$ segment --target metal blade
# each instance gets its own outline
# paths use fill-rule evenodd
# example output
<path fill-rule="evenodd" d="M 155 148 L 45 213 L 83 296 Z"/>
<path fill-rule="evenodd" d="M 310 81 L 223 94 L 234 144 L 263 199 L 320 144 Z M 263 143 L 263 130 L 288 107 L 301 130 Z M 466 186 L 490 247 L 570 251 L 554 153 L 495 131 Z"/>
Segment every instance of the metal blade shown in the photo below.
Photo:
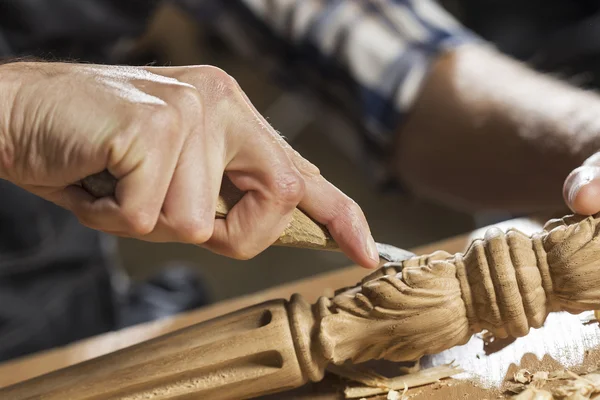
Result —
<path fill-rule="evenodd" d="M 377 249 L 381 258 L 390 262 L 398 263 L 416 256 L 415 254 L 411 252 L 388 244 L 376 243 Z"/>

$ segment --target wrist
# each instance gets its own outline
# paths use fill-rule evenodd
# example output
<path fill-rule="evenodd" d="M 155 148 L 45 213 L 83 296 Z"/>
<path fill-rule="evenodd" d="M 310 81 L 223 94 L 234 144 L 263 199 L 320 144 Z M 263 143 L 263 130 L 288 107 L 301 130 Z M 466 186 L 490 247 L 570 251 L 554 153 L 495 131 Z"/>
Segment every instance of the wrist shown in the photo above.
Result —
<path fill-rule="evenodd" d="M 17 142 L 14 137 L 16 133 L 13 128 L 13 122 L 15 106 L 18 91 L 21 84 L 21 77 L 19 73 L 21 63 L 17 62 L 8 62 L 10 63 L 0 64 L 0 179 L 7 179 L 12 162 L 14 158 L 14 144 Z"/>

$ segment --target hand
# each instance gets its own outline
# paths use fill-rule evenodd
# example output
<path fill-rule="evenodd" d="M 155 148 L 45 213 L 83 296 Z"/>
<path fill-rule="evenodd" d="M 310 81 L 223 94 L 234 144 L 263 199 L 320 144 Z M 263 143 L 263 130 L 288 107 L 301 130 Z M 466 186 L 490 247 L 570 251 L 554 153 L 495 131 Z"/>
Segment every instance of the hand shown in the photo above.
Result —
<path fill-rule="evenodd" d="M 570 173 L 565 182 L 563 190 L 563 196 L 568 206 L 573 212 L 584 215 L 592 215 L 600 212 L 600 152 L 593 155 L 586 160 L 581 167 L 579 167 Z"/>
<path fill-rule="evenodd" d="M 158 242 L 174 241 L 198 244 L 220 254 L 239 259 L 252 258 L 272 244 L 285 229 L 296 206 L 327 227 L 344 252 L 354 261 L 365 267 L 375 267 L 378 262 L 377 252 L 363 213 L 357 204 L 324 179 L 317 168 L 295 152 L 255 109 L 233 78 L 218 68 L 206 66 L 161 68 L 123 67 L 58 63 L 12 63 L 0 67 L 0 89 L 5 100 L 0 106 L 0 177 L 73 212 L 86 226 L 112 234 Z M 95 199 L 73 183 L 107 168 L 118 180 L 115 198 Z M 216 201 L 224 172 L 246 194 L 232 209 L 225 220 L 214 220 Z"/>

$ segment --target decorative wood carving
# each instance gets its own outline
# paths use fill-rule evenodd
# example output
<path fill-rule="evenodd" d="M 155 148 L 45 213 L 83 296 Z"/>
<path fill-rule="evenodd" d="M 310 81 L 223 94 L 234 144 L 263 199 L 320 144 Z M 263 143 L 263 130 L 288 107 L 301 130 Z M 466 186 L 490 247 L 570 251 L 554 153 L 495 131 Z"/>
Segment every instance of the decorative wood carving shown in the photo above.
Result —
<path fill-rule="evenodd" d="M 327 364 L 356 363 L 373 359 L 408 361 L 466 343 L 472 335 L 486 329 L 498 337 L 519 337 L 542 325 L 549 312 L 564 311 L 575 313 L 600 308 L 600 217 L 569 216 L 562 219 L 549 221 L 543 232 L 529 237 L 514 229 L 504 233 L 496 228 L 488 230 L 483 240 L 474 241 L 464 254 L 435 253 L 410 259 L 400 264 L 388 264 L 365 278 L 356 286 L 339 290 L 332 298 L 322 297 L 312 306 L 295 294 L 290 301 L 273 300 L 101 357 L 0 390 L 0 398 L 8 400 L 43 399 L 53 400 L 230 399 L 243 399 L 290 389 L 322 378 Z"/>

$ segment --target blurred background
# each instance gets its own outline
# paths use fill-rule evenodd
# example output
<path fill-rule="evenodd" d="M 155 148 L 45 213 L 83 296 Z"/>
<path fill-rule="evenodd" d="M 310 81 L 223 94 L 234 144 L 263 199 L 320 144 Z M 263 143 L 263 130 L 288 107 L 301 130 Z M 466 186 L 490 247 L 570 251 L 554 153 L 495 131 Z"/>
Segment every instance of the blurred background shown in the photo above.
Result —
<path fill-rule="evenodd" d="M 407 248 L 439 240 L 515 216 L 498 213 L 479 215 L 458 212 L 434 203 L 413 198 L 393 190 L 382 190 L 364 170 L 353 161 L 360 145 L 352 140 L 352 125 L 335 111 L 320 107 L 302 90 L 283 90 L 291 84 L 246 50 L 243 35 L 237 34 L 236 27 L 210 19 L 212 15 L 187 12 L 167 2 L 163 2 L 147 16 L 135 15 L 135 8 L 112 15 L 110 7 L 102 8 L 94 1 L 80 0 L 45 2 L 28 0 L 20 2 L 31 7 L 29 15 L 15 14 L 7 26 L 0 27 L 0 50 L 10 55 L 9 43 L 2 39 L 10 36 L 14 44 L 27 34 L 23 27 L 35 27 L 41 41 L 48 32 L 61 32 L 60 20 L 54 27 L 51 16 L 63 7 L 74 7 L 89 17 L 84 32 L 94 32 L 94 21 L 112 24 L 120 36 L 108 47 L 90 45 L 84 48 L 71 48 L 58 36 L 50 47 L 66 49 L 63 54 L 86 54 L 84 61 L 102 60 L 117 64 L 146 65 L 173 65 L 211 64 L 222 68 L 235 78 L 261 113 L 301 154 L 319 167 L 323 175 L 356 201 L 364 210 L 376 240 Z M 441 4 L 466 26 L 495 45 L 500 50 L 529 64 L 540 71 L 550 72 L 583 87 L 594 89 L 599 86 L 600 50 L 600 3 L 592 0 L 440 0 Z M 350 265 L 350 261 L 339 253 L 273 248 L 250 261 L 237 261 L 216 256 L 195 246 L 170 244 L 151 244 L 133 240 L 119 239 L 119 262 L 134 282 L 141 282 L 156 275 L 169 265 L 184 266 L 200 276 L 206 291 L 206 302 L 215 302 Z M 0 13 L 9 11 L 18 0 L 0 0 Z M 35 55 L 48 58 L 62 55 L 48 50 Z M 189 0 L 189 4 L 211 1 Z M 77 17 L 68 22 L 78 24 Z"/>

